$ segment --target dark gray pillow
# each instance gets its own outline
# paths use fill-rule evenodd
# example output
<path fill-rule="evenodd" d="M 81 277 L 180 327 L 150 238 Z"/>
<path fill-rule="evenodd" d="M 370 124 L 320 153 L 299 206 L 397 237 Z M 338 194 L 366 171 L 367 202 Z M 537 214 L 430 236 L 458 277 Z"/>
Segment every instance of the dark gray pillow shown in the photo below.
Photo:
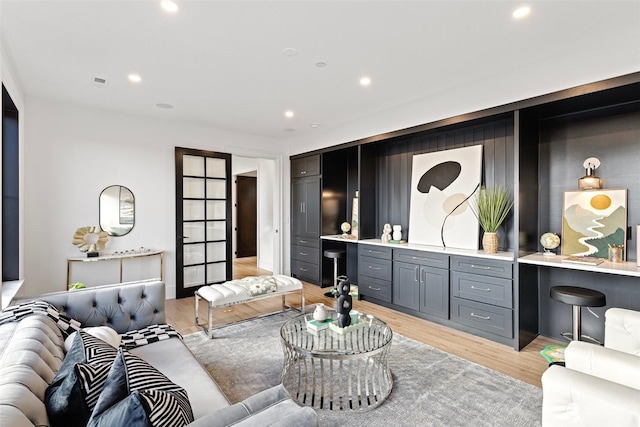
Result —
<path fill-rule="evenodd" d="M 105 382 L 118 350 L 102 340 L 80 330 L 76 335 L 72 345 L 55 377 L 45 391 L 45 405 L 51 426 L 85 426 L 89 419 Z"/>
<path fill-rule="evenodd" d="M 186 391 L 172 382 L 165 376 L 145 361 L 131 354 L 125 350 L 120 349 L 105 384 L 88 424 L 91 427 L 109 427 L 123 425 L 135 427 L 174 427 L 185 426 L 194 420 L 192 411 Z"/>

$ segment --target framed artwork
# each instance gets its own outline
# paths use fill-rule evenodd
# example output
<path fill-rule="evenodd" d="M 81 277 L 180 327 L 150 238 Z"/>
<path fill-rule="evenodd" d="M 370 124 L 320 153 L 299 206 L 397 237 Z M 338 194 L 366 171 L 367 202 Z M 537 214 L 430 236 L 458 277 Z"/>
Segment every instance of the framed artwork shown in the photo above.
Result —
<path fill-rule="evenodd" d="M 478 222 L 468 204 L 471 197 L 480 188 L 482 169 L 482 144 L 468 147 L 423 154 L 413 156 L 409 227 L 408 239 L 410 243 L 467 249 L 478 249 L 479 235 L 479 227 Z"/>
<path fill-rule="evenodd" d="M 602 190 L 564 191 L 562 223 L 562 244 L 561 251 L 562 255 L 583 256 L 602 258 L 608 258 L 608 246 L 626 246 L 627 209 L 627 189 L 607 189 Z M 623 256 L 626 260 L 626 247 Z"/>

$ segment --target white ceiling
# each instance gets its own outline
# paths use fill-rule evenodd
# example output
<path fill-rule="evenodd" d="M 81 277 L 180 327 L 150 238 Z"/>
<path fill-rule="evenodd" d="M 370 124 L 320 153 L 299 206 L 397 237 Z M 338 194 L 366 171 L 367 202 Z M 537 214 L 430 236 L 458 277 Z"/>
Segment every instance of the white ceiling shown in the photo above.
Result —
<path fill-rule="evenodd" d="M 523 3 L 515 1 L 211 1 L 177 0 L 179 11 L 171 15 L 159 8 L 159 1 L 111 0 L 62 1 L 0 0 L 1 41 L 25 95 L 149 117 L 204 123 L 221 129 L 319 145 L 336 143 L 497 105 L 588 82 L 640 70 L 640 1 L 531 1 L 532 15 L 520 22 L 511 17 L 512 11 Z M 108 78 L 108 84 L 100 89 L 91 84 L 94 76 Z M 133 86 L 126 77 L 133 72 L 141 74 L 142 82 Z M 357 83 L 362 75 L 371 76 L 372 84 L 365 89 Z M 284 48 L 297 48 L 298 56 L 285 56 Z M 156 103 L 170 103 L 174 109 L 159 109 Z M 293 119 L 283 117 L 286 109 L 296 112 Z M 319 129 L 310 128 L 310 123 L 320 123 Z M 327 63 L 323 69 L 316 66 L 319 61 Z"/>

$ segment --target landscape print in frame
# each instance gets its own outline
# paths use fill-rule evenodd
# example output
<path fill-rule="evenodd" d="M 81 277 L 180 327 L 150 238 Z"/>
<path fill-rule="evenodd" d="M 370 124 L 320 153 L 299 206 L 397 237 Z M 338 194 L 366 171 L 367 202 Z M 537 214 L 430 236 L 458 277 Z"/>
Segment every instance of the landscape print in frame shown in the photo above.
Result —
<path fill-rule="evenodd" d="M 466 147 L 421 154 L 413 156 L 408 240 L 410 243 L 457 248 L 478 250 L 479 230 L 478 222 L 469 206 L 469 200 L 473 194 L 479 190 L 482 176 L 482 144 Z"/>
<path fill-rule="evenodd" d="M 625 246 L 626 242 L 627 200 L 627 189 L 607 189 L 605 190 L 565 191 L 564 196 L 562 223 L 562 246 L 561 251 L 562 255 L 583 256 L 602 258 L 608 258 L 608 246 Z M 626 247 L 623 253 L 626 260 Z"/>

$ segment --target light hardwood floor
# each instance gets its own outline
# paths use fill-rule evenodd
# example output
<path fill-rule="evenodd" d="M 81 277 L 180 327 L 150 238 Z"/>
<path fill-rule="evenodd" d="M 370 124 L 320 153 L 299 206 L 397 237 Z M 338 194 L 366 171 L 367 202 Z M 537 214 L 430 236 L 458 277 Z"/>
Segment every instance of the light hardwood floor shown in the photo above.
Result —
<path fill-rule="evenodd" d="M 540 356 L 539 351 L 549 344 L 561 343 L 545 337 L 538 337 L 520 352 L 514 351 L 511 347 L 500 344 L 418 318 L 365 301 L 354 301 L 354 309 L 377 317 L 388 323 L 394 332 L 432 346 L 441 350 L 537 386 L 541 386 L 540 378 L 548 363 Z M 234 306 L 214 313 L 214 326 L 230 322 L 242 320 L 281 309 L 281 298 L 269 298 L 263 300 Z M 200 330 L 194 323 L 194 297 L 175 300 L 168 300 L 166 306 L 167 321 L 183 334 L 190 334 Z M 237 259 L 234 265 L 234 278 L 240 278 L 249 275 L 262 275 L 271 273 L 256 268 L 254 257 Z M 335 300 L 323 295 L 326 290 L 312 284 L 304 283 L 306 306 L 321 302 L 331 306 L 335 305 Z M 291 297 L 286 301 L 295 306 L 299 305 L 298 297 Z M 206 308 L 201 304 L 200 320 L 206 319 Z"/>

